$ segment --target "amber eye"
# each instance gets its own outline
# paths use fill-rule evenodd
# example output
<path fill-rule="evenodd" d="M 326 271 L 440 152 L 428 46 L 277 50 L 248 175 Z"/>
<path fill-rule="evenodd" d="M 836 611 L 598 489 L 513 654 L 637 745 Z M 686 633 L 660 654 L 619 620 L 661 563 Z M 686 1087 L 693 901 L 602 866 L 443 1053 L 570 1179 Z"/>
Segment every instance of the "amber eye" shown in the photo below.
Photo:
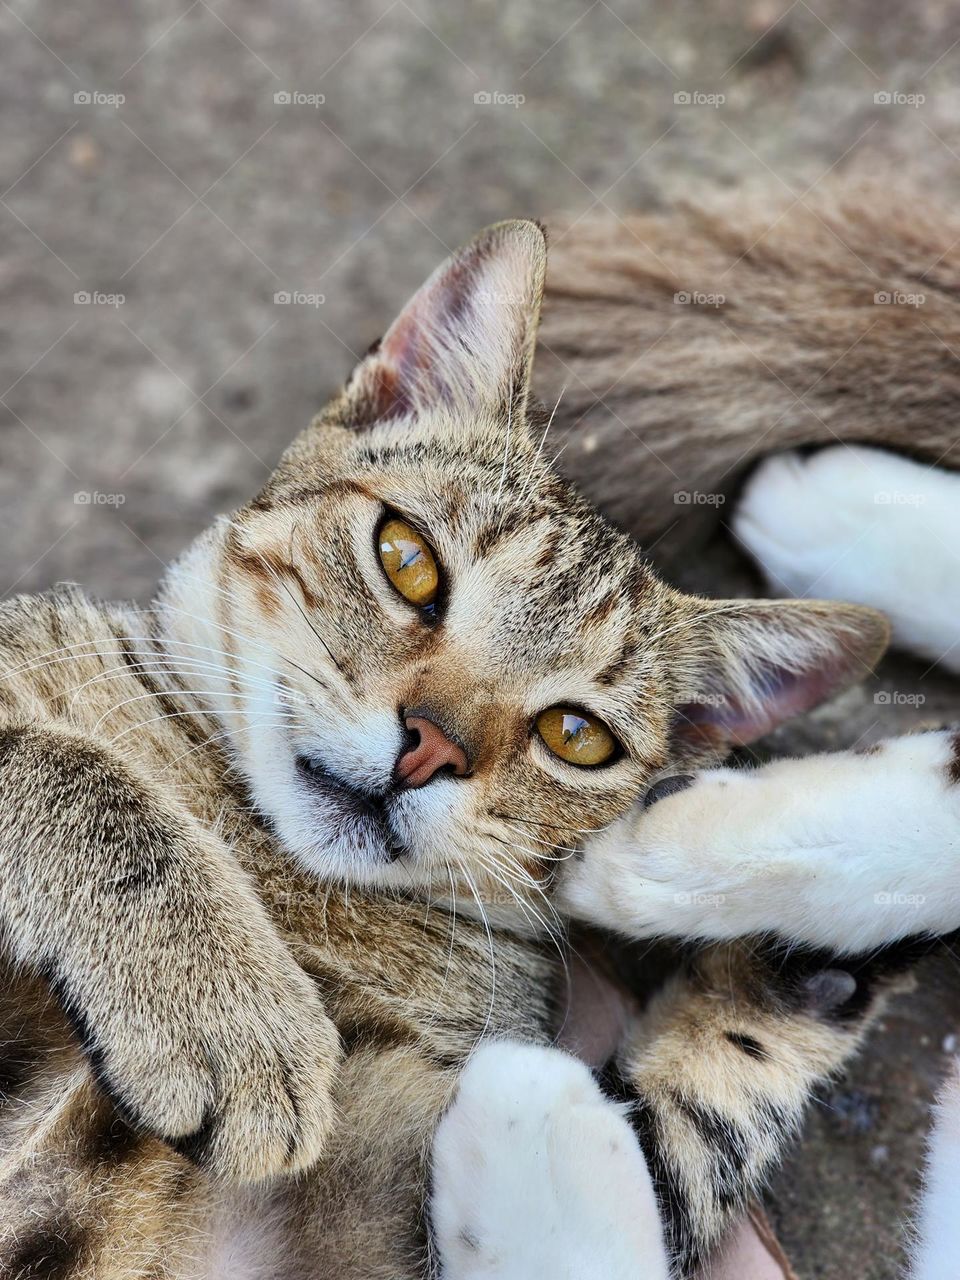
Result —
<path fill-rule="evenodd" d="M 439 586 L 439 570 L 432 551 L 423 537 L 401 518 L 389 517 L 381 526 L 377 540 L 380 559 L 387 576 L 398 593 L 409 602 L 421 608 L 427 608 L 435 602 Z"/>
<path fill-rule="evenodd" d="M 542 712 L 537 716 L 536 727 L 541 739 L 552 753 L 567 762 L 581 766 L 593 766 L 605 763 L 611 759 L 617 750 L 617 742 L 610 730 L 600 721 L 587 713 L 561 707 L 553 707 Z"/>

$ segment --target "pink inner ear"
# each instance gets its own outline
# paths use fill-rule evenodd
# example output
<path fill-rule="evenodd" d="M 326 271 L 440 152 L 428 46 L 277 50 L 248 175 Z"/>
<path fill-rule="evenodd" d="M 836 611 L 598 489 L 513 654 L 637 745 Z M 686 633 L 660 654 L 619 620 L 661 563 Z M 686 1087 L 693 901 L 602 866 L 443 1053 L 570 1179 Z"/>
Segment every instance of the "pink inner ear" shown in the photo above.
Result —
<path fill-rule="evenodd" d="M 825 661 L 818 669 L 798 673 L 778 666 L 769 666 L 754 675 L 753 698 L 748 701 L 737 697 L 736 689 L 722 689 L 700 701 L 691 701 L 678 707 L 674 736 L 680 741 L 703 746 L 746 745 L 765 735 L 785 721 L 803 713 L 828 698 L 843 682 L 843 673 L 839 666 Z"/>
<path fill-rule="evenodd" d="M 377 358 L 367 373 L 365 388 L 365 420 L 371 425 L 401 416 L 411 411 L 412 405 L 399 378 L 398 370 Z"/>
<path fill-rule="evenodd" d="M 405 306 L 378 346 L 374 347 L 347 384 L 351 425 L 362 427 L 445 404 L 469 411 L 485 406 L 503 407 L 510 392 L 527 391 L 537 313 L 542 290 L 545 244 L 542 231 L 525 222 L 507 223 L 491 227 L 440 267 Z"/>
<path fill-rule="evenodd" d="M 469 291 L 477 286 L 478 261 L 469 257 L 464 260 L 452 263 L 441 277 L 421 289 L 397 318 L 368 360 L 369 367 L 365 376 L 370 411 L 373 420 L 384 421 L 412 412 L 417 404 L 442 402 L 451 398 L 445 367 L 456 347 L 454 335 L 461 328 L 469 305 Z"/>
<path fill-rule="evenodd" d="M 366 416 L 369 423 L 383 422 L 413 412 L 417 398 L 442 399 L 438 371 L 438 360 L 430 353 L 412 309 L 399 318 L 368 360 L 363 380 Z"/>

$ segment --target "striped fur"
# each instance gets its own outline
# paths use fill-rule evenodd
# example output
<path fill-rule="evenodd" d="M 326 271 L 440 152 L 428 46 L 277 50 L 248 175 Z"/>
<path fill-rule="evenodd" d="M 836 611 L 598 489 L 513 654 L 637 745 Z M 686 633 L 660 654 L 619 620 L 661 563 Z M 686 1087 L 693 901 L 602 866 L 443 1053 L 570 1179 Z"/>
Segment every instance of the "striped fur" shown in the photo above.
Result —
<path fill-rule="evenodd" d="M 155 612 L 96 606 L 75 593 L 11 602 L 0 611 L 0 848 L 0 920 L 13 969 L 4 990 L 12 1076 L 0 1119 L 0 1274 L 71 1279 L 259 1275 L 415 1278 L 429 1269 L 423 1154 L 461 1063 L 485 1032 L 546 1042 L 558 1023 L 561 968 L 541 938 L 566 864 L 656 776 L 710 759 L 862 676 L 883 650 L 886 626 L 870 609 L 810 602 L 717 602 L 686 596 L 657 580 L 635 546 L 555 476 L 542 443 L 546 420 L 528 393 L 545 258 L 540 230 L 523 222 L 487 231 L 428 280 L 339 396 L 290 448 L 264 492 L 202 538 L 171 573 Z M 737 948 L 702 959 L 659 997 L 642 1050 L 621 1060 L 673 1218 L 676 1251 L 688 1260 L 713 1240 L 771 1165 L 812 1084 L 845 1060 L 877 1002 L 868 983 L 841 1033 L 816 1000 L 790 1004 L 784 967 Z M 427 623 L 392 594 L 374 559 L 377 521 L 385 509 L 399 510 L 429 535 L 449 583 L 442 616 Z M 389 788 L 405 707 L 424 708 L 469 751 L 471 774 L 397 797 Z M 611 724 L 624 750 L 610 767 L 578 771 L 547 755 L 530 730 L 535 712 L 557 702 L 589 707 Z M 337 780 L 387 803 L 400 858 L 338 817 L 296 771 L 306 754 Z M 775 1131 L 763 1142 L 743 1100 L 761 1098 Z M 718 966 L 737 981 L 735 1005 L 714 999 Z M 303 1177 L 243 1188 L 237 1184 L 301 1169 Z M 782 1032 L 790 1070 L 772 1068 Z"/>

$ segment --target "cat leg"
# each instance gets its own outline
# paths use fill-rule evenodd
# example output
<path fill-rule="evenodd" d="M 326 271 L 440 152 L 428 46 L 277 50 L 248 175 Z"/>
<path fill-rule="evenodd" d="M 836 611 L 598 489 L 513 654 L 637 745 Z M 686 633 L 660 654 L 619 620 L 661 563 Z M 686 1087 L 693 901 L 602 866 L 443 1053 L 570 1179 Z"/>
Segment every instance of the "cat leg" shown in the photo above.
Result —
<path fill-rule="evenodd" d="M 221 1176 L 250 1180 L 306 1167 L 319 1156 L 333 1118 L 330 1088 L 339 1053 L 338 1037 L 313 984 L 290 956 L 229 849 L 109 751 L 66 726 L 12 726 L 0 729 L 0 935 L 15 964 L 44 976 L 68 1013 L 100 1083 L 130 1123 L 153 1133 Z"/>
<path fill-rule="evenodd" d="M 924 1182 L 915 1234 L 916 1240 L 910 1273 L 911 1280 L 955 1280 L 960 1256 L 960 1126 L 960 1062 L 955 1062 L 951 1077 L 943 1088 L 937 1101 L 926 1163 Z"/>
<path fill-rule="evenodd" d="M 947 730 L 906 735 L 865 749 L 779 760 L 755 769 L 718 768 L 704 771 L 655 803 L 639 806 L 588 845 L 582 858 L 566 867 L 559 891 L 562 907 L 574 916 L 637 939 L 659 935 L 720 940 L 769 932 L 792 942 L 854 954 L 920 933 L 941 934 L 960 928 L 960 731 Z"/>
<path fill-rule="evenodd" d="M 904 955 L 880 956 L 846 970 L 825 968 L 823 956 L 778 955 L 741 944 L 709 948 L 671 979 L 639 1018 L 610 1075 L 614 1094 L 633 1103 L 631 1117 L 656 1188 L 667 1229 L 668 1247 L 685 1278 L 708 1256 L 762 1188 L 797 1132 L 813 1089 L 838 1071 L 859 1046 L 865 1031 L 883 1007 L 885 993 L 897 985 Z"/>
<path fill-rule="evenodd" d="M 844 600 L 878 607 L 891 618 L 895 643 L 960 672 L 960 474 L 928 466 L 885 451 L 859 446 L 834 446 L 808 456 L 789 452 L 763 461 L 748 483 L 733 520 L 734 533 L 766 574 L 774 593 Z"/>
<path fill-rule="evenodd" d="M 575 1280 L 667 1280 L 669 1273 L 657 1203 L 644 1160 L 623 1108 L 605 1098 L 586 1065 L 556 1049 L 505 1041 L 486 1044 L 477 1050 L 461 1074 L 457 1095 L 440 1124 L 433 1146 L 431 1220 L 444 1280 L 528 1280 L 532 1277 Z"/>

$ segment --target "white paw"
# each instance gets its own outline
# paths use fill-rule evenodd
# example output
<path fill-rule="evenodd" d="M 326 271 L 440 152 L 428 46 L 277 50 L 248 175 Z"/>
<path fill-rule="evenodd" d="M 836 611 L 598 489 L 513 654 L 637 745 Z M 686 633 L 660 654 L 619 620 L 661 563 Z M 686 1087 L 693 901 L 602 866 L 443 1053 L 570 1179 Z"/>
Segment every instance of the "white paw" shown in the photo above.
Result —
<path fill-rule="evenodd" d="M 775 593 L 818 598 L 841 599 L 882 609 L 891 618 L 895 642 L 960 671 L 960 475 L 864 446 L 835 446 L 807 456 L 789 452 L 763 461 L 748 483 L 733 520 L 734 533 L 764 571 Z"/>
<path fill-rule="evenodd" d="M 576 1280 L 665 1280 L 669 1272 L 651 1180 L 639 1146 L 621 1108 L 605 1099 L 586 1066 L 558 1050 L 504 1041 L 481 1046 L 464 1069 L 456 1098 L 439 1126 L 433 1149 L 433 1193 L 431 1216 L 444 1280 L 529 1280 L 533 1277 Z"/>
<path fill-rule="evenodd" d="M 955 1060 L 951 1074 L 940 1094 L 934 1113 L 934 1124 L 929 1140 L 923 1188 L 916 1223 L 910 1280 L 954 1280 L 960 1255 L 960 1222 L 957 1214 L 958 1192 L 960 1188 L 960 1060 Z"/>
<path fill-rule="evenodd" d="M 606 928 L 635 940 L 664 936 L 723 940 L 749 931 L 737 910 L 743 901 L 743 881 L 756 873 L 743 851 L 743 839 L 723 840 L 725 816 L 740 813 L 752 776 L 745 770 L 718 769 L 700 772 L 689 786 L 646 809 L 641 802 L 587 843 L 583 857 L 565 868 L 557 890 L 557 905 L 573 918 Z"/>
<path fill-rule="evenodd" d="M 800 943 L 851 953 L 866 951 L 914 934 L 951 932 L 960 920 L 960 787 L 954 783 L 958 743 L 955 732 L 944 729 L 887 740 L 862 753 L 848 751 L 774 761 L 756 769 L 717 768 L 700 773 L 692 784 L 645 809 L 640 806 L 588 842 L 582 858 L 563 872 L 555 903 L 569 915 L 637 939 L 659 936 L 721 940 L 768 932 Z"/>

